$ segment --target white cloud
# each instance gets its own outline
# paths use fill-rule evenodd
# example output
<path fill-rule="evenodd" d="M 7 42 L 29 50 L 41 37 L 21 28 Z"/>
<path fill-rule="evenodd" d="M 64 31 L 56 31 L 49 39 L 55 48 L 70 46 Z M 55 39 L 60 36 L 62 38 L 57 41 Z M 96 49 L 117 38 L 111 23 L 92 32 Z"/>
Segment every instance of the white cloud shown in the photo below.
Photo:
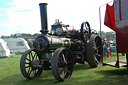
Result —
<path fill-rule="evenodd" d="M 48 3 L 48 26 L 50 31 L 50 29 L 52 24 L 54 23 L 55 19 L 60 19 L 64 24 L 68 24 L 75 27 L 76 29 L 80 29 L 80 26 L 83 21 L 89 21 L 89 24 L 90 22 L 92 28 L 96 30 L 99 30 L 99 6 L 108 2 L 112 0 L 13 0 L 13 2 L 9 3 L 8 4 L 12 6 L 11 8 L 7 9 L 7 11 L 6 12 L 9 17 L 9 19 L 2 25 L 5 25 L 10 28 L 15 30 L 11 32 L 31 33 L 35 33 L 40 31 L 41 30 L 40 17 L 39 3 Z M 14 28 L 11 28 L 12 27 Z"/>
<path fill-rule="evenodd" d="M 7 3 L 12 6 L 12 8 L 7 10 L 6 13 L 7 13 L 9 17 L 8 22 L 4 25 L 12 27 L 17 27 L 17 30 L 15 31 L 19 32 L 24 33 L 22 32 L 28 33 L 32 33 L 39 32 L 38 28 L 39 29 L 40 29 L 40 25 L 39 21 L 40 23 L 39 10 L 38 3 L 32 2 L 31 2 L 32 0 L 15 0 L 11 3 Z M 36 0 L 33 0 L 34 1 Z"/>

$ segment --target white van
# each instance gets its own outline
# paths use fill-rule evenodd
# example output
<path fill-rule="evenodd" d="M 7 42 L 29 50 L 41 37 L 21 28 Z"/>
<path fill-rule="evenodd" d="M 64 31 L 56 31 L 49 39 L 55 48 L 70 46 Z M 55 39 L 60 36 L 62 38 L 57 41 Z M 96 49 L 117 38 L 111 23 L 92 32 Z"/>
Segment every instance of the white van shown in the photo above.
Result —
<path fill-rule="evenodd" d="M 8 45 L 9 44 L 2 39 L 0 39 L 0 57 L 9 57 L 10 55 L 10 51 Z"/>
<path fill-rule="evenodd" d="M 21 38 L 6 38 L 8 39 L 4 39 L 4 41 L 8 42 L 9 50 L 10 48 L 11 53 L 19 54 L 24 52 L 29 49 L 31 48 L 29 47 L 27 41 L 25 39 Z"/>

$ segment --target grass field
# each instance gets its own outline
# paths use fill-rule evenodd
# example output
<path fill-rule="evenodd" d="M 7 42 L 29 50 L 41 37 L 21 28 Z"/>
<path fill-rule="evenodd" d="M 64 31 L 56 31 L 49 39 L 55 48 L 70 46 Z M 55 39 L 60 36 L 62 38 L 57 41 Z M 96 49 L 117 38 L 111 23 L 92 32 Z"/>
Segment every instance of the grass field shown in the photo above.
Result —
<path fill-rule="evenodd" d="M 118 69 L 119 68 L 116 68 L 108 66 L 102 66 L 95 68 L 90 68 L 88 64 L 87 65 L 86 61 L 84 65 L 79 64 L 75 64 L 73 73 L 71 77 L 68 81 L 64 82 L 59 82 L 56 80 L 54 78 L 52 74 L 51 70 L 47 71 L 44 71 L 40 77 L 32 80 L 28 80 L 23 77 L 20 71 L 19 64 L 20 66 L 20 59 L 21 55 L 15 55 L 17 56 L 6 58 L 0 59 L 0 85 L 128 85 L 128 70 L 127 72 L 126 68 L 122 67 Z M 111 58 L 115 58 L 115 55 L 111 57 Z M 109 58 L 107 57 L 104 59 L 106 60 Z M 121 57 L 124 58 L 126 57 Z"/>

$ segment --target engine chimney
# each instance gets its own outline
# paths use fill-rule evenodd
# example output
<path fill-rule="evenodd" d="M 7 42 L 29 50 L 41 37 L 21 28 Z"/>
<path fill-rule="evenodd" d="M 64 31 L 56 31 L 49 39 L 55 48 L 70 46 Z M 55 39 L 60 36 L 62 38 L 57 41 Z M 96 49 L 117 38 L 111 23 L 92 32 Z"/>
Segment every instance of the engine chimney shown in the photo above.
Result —
<path fill-rule="evenodd" d="M 44 35 L 47 34 L 48 30 L 47 21 L 47 3 L 40 3 L 39 6 L 40 6 L 40 10 L 41 22 L 41 28 L 42 28 L 40 32 Z"/>

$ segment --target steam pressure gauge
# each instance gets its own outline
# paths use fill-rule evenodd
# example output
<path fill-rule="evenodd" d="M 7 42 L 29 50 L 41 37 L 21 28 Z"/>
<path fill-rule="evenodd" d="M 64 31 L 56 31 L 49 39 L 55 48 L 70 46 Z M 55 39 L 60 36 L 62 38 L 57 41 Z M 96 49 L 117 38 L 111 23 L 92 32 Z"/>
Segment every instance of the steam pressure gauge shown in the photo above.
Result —
<path fill-rule="evenodd" d="M 61 27 L 59 27 L 57 28 L 56 29 L 56 34 L 60 36 L 61 34 L 62 36 L 63 30 Z"/>

